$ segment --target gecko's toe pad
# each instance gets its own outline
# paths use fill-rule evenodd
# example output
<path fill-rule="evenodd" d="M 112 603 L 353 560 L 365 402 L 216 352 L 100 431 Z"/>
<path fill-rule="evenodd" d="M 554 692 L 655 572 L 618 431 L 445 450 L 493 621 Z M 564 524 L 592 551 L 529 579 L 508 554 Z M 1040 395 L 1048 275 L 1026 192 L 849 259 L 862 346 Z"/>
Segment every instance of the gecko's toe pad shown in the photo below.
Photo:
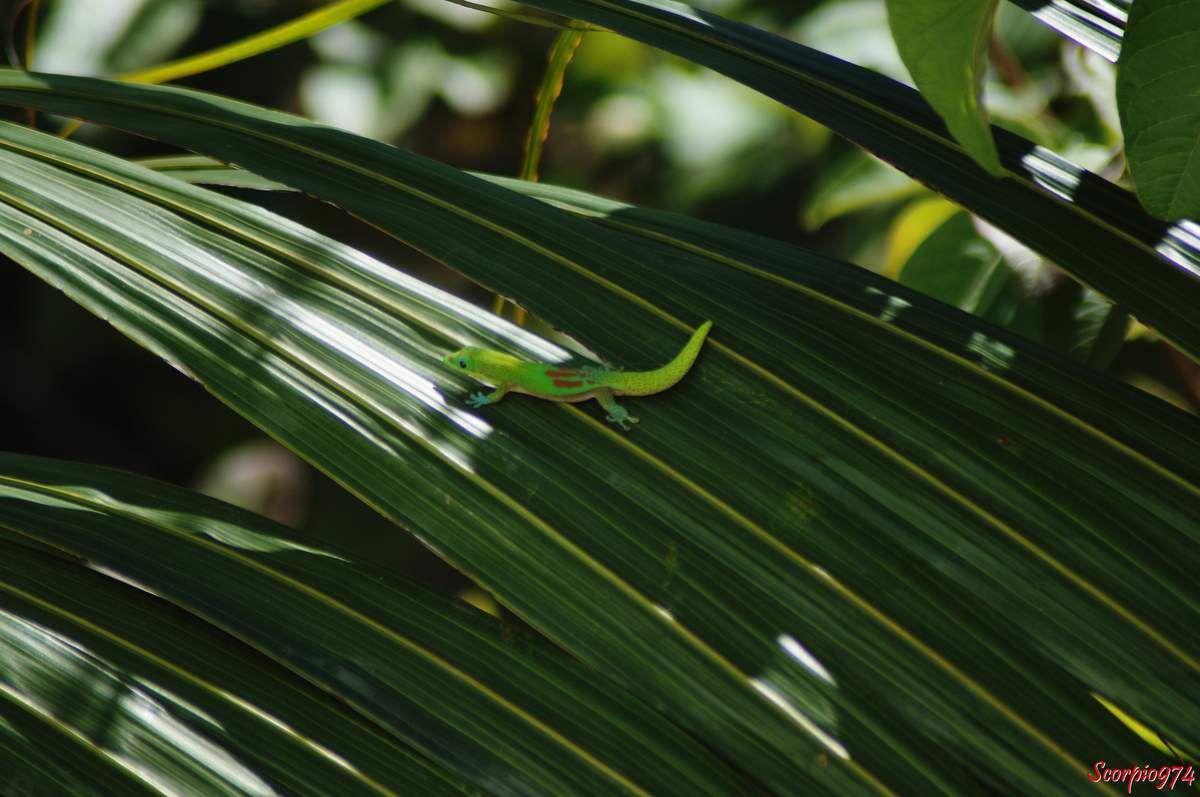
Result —
<path fill-rule="evenodd" d="M 606 420 L 615 424 L 623 431 L 629 431 L 632 424 L 638 423 L 638 418 L 629 414 L 627 410 L 617 414 L 611 414 L 606 416 Z"/>

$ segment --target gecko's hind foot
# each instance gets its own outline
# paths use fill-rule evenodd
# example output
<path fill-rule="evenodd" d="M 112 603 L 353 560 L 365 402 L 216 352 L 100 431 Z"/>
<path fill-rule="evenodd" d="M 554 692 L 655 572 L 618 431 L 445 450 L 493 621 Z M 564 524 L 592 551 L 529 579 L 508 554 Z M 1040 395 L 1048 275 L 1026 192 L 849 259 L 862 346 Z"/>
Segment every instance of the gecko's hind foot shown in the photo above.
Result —
<path fill-rule="evenodd" d="M 622 414 L 617 415 L 611 414 L 606 416 L 606 420 L 613 423 L 623 431 L 630 431 L 632 424 L 638 423 L 639 419 L 631 415 L 627 411 Z"/>

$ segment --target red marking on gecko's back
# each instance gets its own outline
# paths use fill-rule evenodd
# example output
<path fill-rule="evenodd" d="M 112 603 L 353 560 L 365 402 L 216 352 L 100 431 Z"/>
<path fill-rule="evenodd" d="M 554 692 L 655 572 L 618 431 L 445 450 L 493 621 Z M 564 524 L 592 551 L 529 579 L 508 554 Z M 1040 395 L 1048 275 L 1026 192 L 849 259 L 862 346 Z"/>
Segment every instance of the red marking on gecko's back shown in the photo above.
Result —
<path fill-rule="evenodd" d="M 554 379 L 552 384 L 556 387 L 561 388 L 576 388 L 582 386 L 582 380 L 572 380 Z"/>
<path fill-rule="evenodd" d="M 545 376 L 552 378 L 572 377 L 572 378 L 581 376 L 581 372 L 576 369 L 549 369 L 545 371 Z"/>

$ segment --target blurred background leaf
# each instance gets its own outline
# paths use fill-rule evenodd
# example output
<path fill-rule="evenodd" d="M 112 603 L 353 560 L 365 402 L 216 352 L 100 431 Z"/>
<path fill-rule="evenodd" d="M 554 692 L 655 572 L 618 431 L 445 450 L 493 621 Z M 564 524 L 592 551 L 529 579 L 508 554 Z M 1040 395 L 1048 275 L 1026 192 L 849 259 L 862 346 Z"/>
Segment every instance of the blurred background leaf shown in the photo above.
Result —
<path fill-rule="evenodd" d="M 1139 197 L 1150 213 L 1169 221 L 1200 216 L 1200 142 L 1195 134 L 1200 127 L 1200 4 L 1186 0 L 1140 0 L 1132 7 L 1118 68 L 1116 90 L 1131 175 Z"/>

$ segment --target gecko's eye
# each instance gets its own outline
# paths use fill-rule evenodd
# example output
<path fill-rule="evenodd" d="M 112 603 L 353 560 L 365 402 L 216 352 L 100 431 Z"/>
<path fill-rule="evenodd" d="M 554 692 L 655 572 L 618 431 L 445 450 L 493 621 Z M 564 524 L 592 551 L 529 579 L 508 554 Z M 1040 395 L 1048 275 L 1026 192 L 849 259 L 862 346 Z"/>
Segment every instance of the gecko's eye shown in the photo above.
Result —
<path fill-rule="evenodd" d="M 459 358 L 458 363 L 459 367 L 464 369 L 467 368 L 467 360 L 464 358 Z"/>

